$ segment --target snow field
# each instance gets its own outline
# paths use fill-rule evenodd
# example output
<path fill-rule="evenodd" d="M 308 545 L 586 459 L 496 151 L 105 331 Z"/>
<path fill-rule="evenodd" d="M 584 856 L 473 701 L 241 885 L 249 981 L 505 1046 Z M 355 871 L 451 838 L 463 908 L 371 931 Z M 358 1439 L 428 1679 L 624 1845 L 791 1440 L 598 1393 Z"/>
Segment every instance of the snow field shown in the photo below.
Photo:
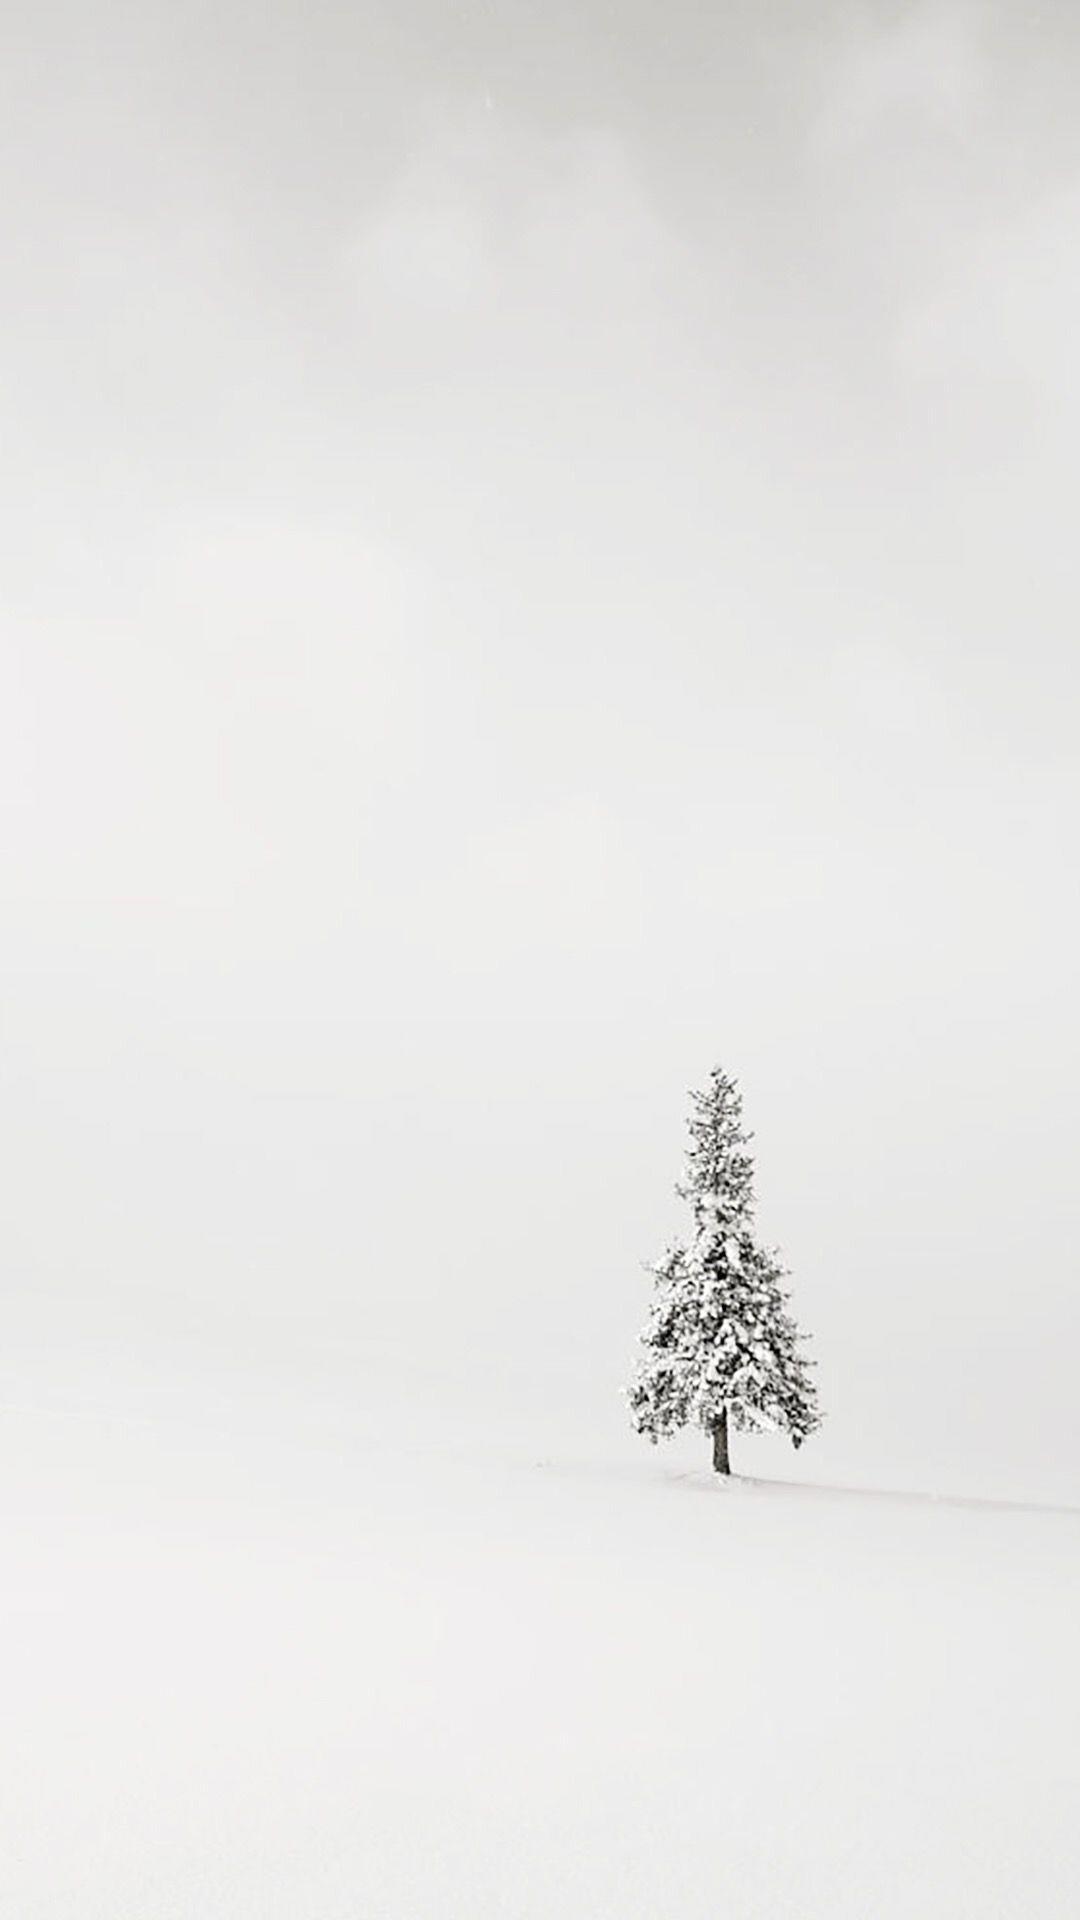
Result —
<path fill-rule="evenodd" d="M 5 1848 L 0 1913 L 13 1920 L 551 1920 L 716 1920 L 1054 1919 L 1077 1909 L 1075 1733 L 1080 1697 L 1074 1646 L 1080 1523 L 1074 1515 L 951 1505 L 671 1474 L 657 1455 L 625 1469 L 463 1454 L 441 1461 L 359 1445 L 351 1458 L 310 1453 L 276 1474 L 269 1456 L 173 1454 L 126 1478 L 116 1470 L 130 1437 L 113 1436 L 98 1473 L 84 1446 L 82 1481 L 46 1476 L 32 1500 L 9 1500 L 3 1535 Z"/>

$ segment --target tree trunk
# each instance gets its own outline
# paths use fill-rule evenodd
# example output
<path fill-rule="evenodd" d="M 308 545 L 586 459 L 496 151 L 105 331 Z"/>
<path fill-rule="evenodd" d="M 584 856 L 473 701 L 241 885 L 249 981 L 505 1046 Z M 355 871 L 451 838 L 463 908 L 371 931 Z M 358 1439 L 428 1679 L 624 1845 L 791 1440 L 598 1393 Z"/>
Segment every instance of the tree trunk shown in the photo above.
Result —
<path fill-rule="evenodd" d="M 712 1426 L 712 1463 L 714 1472 L 730 1475 L 727 1410 L 726 1406 Z"/>

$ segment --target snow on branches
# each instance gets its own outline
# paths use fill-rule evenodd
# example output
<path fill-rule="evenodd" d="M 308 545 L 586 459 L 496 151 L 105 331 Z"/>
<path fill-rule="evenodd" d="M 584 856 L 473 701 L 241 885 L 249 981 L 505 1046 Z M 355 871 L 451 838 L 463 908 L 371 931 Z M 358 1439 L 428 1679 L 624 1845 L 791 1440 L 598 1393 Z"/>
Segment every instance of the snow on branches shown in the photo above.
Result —
<path fill-rule="evenodd" d="M 789 1313 L 784 1269 L 775 1251 L 759 1245 L 754 1232 L 753 1161 L 748 1151 L 750 1136 L 743 1130 L 741 1094 L 736 1083 L 716 1067 L 705 1090 L 693 1093 L 685 1174 L 675 1191 L 690 1205 L 694 1229 L 688 1244 L 678 1243 L 651 1269 L 656 1284 L 648 1321 L 640 1340 L 645 1351 L 627 1395 L 634 1427 L 653 1442 L 691 1423 L 723 1438 L 722 1455 L 714 1449 L 714 1463 L 726 1471 L 727 1419 L 740 1431 L 783 1430 L 797 1447 L 820 1423 L 810 1366 L 801 1351 L 802 1337 Z"/>

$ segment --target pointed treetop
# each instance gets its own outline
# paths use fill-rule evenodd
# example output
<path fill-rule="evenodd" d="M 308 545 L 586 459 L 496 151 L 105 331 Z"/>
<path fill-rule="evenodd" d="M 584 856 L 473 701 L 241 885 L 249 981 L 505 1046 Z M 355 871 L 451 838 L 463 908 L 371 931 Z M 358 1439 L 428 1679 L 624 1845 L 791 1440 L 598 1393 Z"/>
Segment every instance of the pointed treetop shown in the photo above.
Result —
<path fill-rule="evenodd" d="M 675 1191 L 692 1205 L 698 1234 L 723 1226 L 726 1231 L 748 1230 L 754 1212 L 753 1165 L 748 1149 L 752 1137 L 742 1123 L 742 1096 L 737 1081 L 714 1066 L 705 1089 L 691 1093 L 690 1144 L 686 1156 L 686 1175 Z"/>

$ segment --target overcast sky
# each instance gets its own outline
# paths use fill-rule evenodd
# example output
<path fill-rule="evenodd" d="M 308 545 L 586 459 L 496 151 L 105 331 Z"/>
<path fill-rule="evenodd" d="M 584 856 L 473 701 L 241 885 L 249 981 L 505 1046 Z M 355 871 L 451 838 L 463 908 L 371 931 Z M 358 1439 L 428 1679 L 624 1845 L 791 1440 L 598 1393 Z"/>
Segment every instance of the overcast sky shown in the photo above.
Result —
<path fill-rule="evenodd" d="M 616 1397 L 646 1300 L 641 1268 L 673 1229 L 686 1092 L 717 1060 L 741 1078 L 758 1140 L 761 1226 L 787 1253 L 831 1421 L 800 1471 L 1080 1499 L 1078 1212 L 1076 443 L 1080 418 L 1080 26 L 1072 6 L 688 4 L 687 0 L 63 5 L 44 3 L 8 24 L 3 93 L 2 883 L 5 1393 L 58 1406 L 137 1388 L 147 1410 L 223 1371 L 351 1405 L 399 1380 L 402 1425 L 417 1405 L 533 1407 L 554 1451 L 573 1430 L 634 1452 Z"/>

